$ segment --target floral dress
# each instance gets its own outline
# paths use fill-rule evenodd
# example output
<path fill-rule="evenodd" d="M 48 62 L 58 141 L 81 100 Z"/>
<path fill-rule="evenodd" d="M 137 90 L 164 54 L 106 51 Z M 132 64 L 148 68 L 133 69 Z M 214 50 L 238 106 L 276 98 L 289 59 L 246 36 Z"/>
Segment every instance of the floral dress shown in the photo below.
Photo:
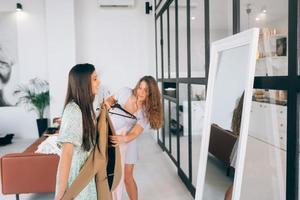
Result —
<path fill-rule="evenodd" d="M 88 157 L 90 153 L 82 149 L 81 144 L 82 146 L 83 127 L 82 118 L 82 114 L 80 108 L 75 102 L 71 102 L 67 104 L 63 113 L 61 126 L 59 135 L 57 140 L 57 144 L 61 147 L 63 143 L 72 143 L 74 147 L 73 148 L 73 152 L 68 181 L 68 188 L 78 175 L 82 166 L 83 166 Z M 94 177 L 89 183 L 79 194 L 75 199 L 78 200 L 97 200 L 97 194 L 95 181 Z M 59 185 L 58 180 L 59 170 L 57 173 L 56 192 L 58 192 Z"/>

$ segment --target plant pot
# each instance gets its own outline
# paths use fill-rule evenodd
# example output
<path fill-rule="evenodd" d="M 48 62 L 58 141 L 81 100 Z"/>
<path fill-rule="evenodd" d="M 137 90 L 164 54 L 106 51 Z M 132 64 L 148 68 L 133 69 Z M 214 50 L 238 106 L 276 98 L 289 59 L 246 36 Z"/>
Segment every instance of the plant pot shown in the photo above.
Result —
<path fill-rule="evenodd" d="M 39 137 L 41 137 L 47 128 L 48 126 L 48 119 L 46 118 L 42 118 L 44 119 L 37 119 L 36 122 L 37 120 L 37 124 L 39 135 Z"/>

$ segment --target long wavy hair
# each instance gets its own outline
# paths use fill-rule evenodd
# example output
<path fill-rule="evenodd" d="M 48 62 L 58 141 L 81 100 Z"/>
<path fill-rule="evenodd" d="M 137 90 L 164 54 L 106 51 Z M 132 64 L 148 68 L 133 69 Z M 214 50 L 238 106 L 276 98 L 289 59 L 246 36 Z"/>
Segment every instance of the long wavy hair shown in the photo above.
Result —
<path fill-rule="evenodd" d="M 142 82 L 144 81 L 147 85 L 147 96 L 145 100 L 144 105 L 146 117 L 148 120 L 151 128 L 156 129 L 158 129 L 162 127 L 163 123 L 163 115 L 161 97 L 159 90 L 158 85 L 155 79 L 151 76 L 143 76 L 138 82 L 133 91 L 133 95 L 137 96 L 137 90 Z"/>
<path fill-rule="evenodd" d="M 96 144 L 96 128 L 94 120 L 95 118 L 95 114 L 93 108 L 93 103 L 95 96 L 92 92 L 91 77 L 92 73 L 95 71 L 95 67 L 91 64 L 85 63 L 87 64 L 77 64 L 70 70 L 68 80 L 68 85 L 64 108 L 65 108 L 67 104 L 73 101 L 78 105 L 80 109 L 82 114 L 83 132 L 82 143 L 82 147 L 85 151 L 89 151 L 91 149 L 91 145 L 94 147 Z"/>
<path fill-rule="evenodd" d="M 244 92 L 243 92 L 239 100 L 238 99 L 238 103 L 236 107 L 233 112 L 232 120 L 231 124 L 231 128 L 234 134 L 239 135 L 240 133 L 241 124 L 242 114 L 243 106 L 244 96 Z"/>

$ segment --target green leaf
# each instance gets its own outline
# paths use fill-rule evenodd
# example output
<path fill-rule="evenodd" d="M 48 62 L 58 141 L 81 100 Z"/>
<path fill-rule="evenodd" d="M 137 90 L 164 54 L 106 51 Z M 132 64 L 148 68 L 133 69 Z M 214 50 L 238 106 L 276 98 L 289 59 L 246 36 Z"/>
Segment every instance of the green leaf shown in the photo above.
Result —
<path fill-rule="evenodd" d="M 13 94 L 18 97 L 17 105 L 19 105 L 23 104 L 27 107 L 28 111 L 35 110 L 38 115 L 39 118 L 43 118 L 44 112 L 46 108 L 50 104 L 49 85 L 47 81 L 38 79 L 39 78 L 35 78 L 30 80 L 29 79 L 29 83 L 25 85 L 19 85 L 17 89 L 15 90 Z"/>

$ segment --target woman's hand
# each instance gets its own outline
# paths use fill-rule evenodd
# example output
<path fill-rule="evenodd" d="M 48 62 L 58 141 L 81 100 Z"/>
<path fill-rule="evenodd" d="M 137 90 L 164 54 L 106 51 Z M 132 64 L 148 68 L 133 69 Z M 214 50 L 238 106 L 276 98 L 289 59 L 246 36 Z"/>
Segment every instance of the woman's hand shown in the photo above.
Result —
<path fill-rule="evenodd" d="M 104 101 L 105 106 L 106 104 L 107 109 L 110 109 L 111 108 L 111 104 L 107 101 Z"/>
<path fill-rule="evenodd" d="M 115 147 L 119 146 L 121 143 L 125 143 L 126 141 L 126 136 L 120 135 L 116 135 L 114 136 L 110 136 L 110 139 L 113 144 L 112 146 Z"/>
<path fill-rule="evenodd" d="M 114 104 L 116 103 L 115 97 L 113 96 L 112 96 L 108 97 L 108 98 L 104 100 L 104 104 L 106 105 L 108 109 Z"/>
<path fill-rule="evenodd" d="M 54 200 L 61 200 L 63 198 L 64 194 L 63 192 L 59 192 L 55 197 Z"/>

